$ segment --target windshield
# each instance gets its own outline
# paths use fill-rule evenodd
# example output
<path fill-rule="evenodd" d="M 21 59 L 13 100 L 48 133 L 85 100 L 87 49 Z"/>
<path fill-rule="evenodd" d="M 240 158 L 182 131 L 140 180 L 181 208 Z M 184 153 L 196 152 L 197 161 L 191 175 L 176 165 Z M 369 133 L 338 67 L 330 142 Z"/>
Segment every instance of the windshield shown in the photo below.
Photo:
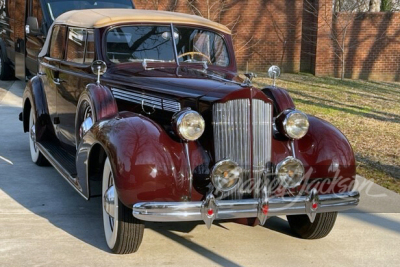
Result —
<path fill-rule="evenodd" d="M 131 0 L 101 0 L 97 1 L 93 0 L 45 0 L 46 5 L 48 9 L 50 17 L 53 20 L 63 13 L 72 10 L 88 9 L 105 8 L 126 8 L 133 9 L 134 7 Z"/>
<path fill-rule="evenodd" d="M 229 57 L 227 48 L 223 37 L 217 33 L 207 30 L 185 27 L 174 27 L 173 35 L 170 26 L 124 26 L 110 30 L 107 35 L 107 56 L 109 60 L 115 63 L 140 62 L 150 62 L 154 61 L 159 62 L 175 62 L 174 47 L 174 43 L 171 37 L 172 34 L 175 40 L 178 62 L 185 63 L 207 63 L 207 65 L 212 65 L 225 67 L 229 65 Z"/>

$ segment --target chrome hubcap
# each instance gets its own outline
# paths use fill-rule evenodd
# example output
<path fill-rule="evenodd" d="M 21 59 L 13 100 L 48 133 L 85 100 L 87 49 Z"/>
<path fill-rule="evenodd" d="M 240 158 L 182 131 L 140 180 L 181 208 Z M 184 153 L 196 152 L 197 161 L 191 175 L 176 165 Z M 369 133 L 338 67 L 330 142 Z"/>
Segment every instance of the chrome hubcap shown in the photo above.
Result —
<path fill-rule="evenodd" d="M 35 125 L 33 124 L 30 130 L 30 137 L 33 143 L 35 151 L 36 151 L 36 138 L 35 129 Z"/>
<path fill-rule="evenodd" d="M 93 126 L 93 122 L 92 111 L 90 106 L 88 106 L 85 110 L 83 119 L 84 119 L 83 123 L 81 125 L 79 133 L 81 139 L 85 135 L 87 131 L 89 131 L 92 126 Z"/>
<path fill-rule="evenodd" d="M 115 218 L 115 209 L 116 211 L 115 202 L 115 188 L 112 184 L 105 193 L 104 196 L 104 208 L 106 212 L 110 217 Z"/>

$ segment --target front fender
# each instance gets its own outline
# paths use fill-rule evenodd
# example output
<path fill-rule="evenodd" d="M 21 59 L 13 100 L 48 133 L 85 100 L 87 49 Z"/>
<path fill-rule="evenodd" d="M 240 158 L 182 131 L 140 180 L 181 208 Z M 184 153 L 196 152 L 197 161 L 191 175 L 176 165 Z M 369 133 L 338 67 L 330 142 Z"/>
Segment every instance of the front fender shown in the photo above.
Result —
<path fill-rule="evenodd" d="M 94 125 L 90 131 L 84 137 L 78 152 L 78 163 L 82 154 L 90 155 L 90 147 L 98 143 L 102 146 L 110 160 L 111 166 L 113 170 L 116 188 L 120 199 L 125 205 L 130 206 L 135 203 L 146 201 L 180 201 L 187 198 L 189 194 L 189 170 L 187 162 L 187 158 L 184 152 L 184 144 L 178 140 L 174 140 L 158 125 L 146 117 L 130 112 L 121 112 L 118 118 L 102 121 Z M 202 196 L 194 190 L 193 195 L 193 199 L 200 199 Z M 193 155 L 196 150 L 192 145 Z"/>
<path fill-rule="evenodd" d="M 295 105 L 292 99 L 289 94 L 285 89 L 277 87 L 271 86 L 269 86 L 262 89 L 263 93 L 267 95 L 269 98 L 273 100 L 274 105 L 274 109 L 273 114 L 274 112 L 274 117 L 278 116 L 279 114 L 287 109 L 295 109 Z"/>
<path fill-rule="evenodd" d="M 344 188 L 348 191 L 352 190 L 356 174 L 356 169 L 354 153 L 350 144 L 344 135 L 335 127 L 329 123 L 321 119 L 312 116 L 308 116 L 310 125 L 308 133 L 302 139 L 294 141 L 295 156 L 304 164 L 307 182 L 316 185 L 321 193 L 334 193 L 341 192 Z M 286 157 L 292 155 L 291 146 L 291 141 L 283 141 L 273 140 L 273 157 L 275 164 L 281 161 Z M 316 182 L 325 182 L 321 185 Z"/>

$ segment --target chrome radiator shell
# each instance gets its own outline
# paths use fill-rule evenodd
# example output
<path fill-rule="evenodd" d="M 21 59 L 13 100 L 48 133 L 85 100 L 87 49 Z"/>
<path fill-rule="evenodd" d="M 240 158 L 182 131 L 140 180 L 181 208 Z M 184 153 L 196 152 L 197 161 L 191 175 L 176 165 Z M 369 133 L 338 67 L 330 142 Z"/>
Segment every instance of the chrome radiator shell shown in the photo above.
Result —
<path fill-rule="evenodd" d="M 259 99 L 237 99 L 222 103 L 216 103 L 213 107 L 213 125 L 215 156 L 215 162 L 225 159 L 229 159 L 235 161 L 244 170 L 242 180 L 242 189 L 253 189 L 242 192 L 238 192 L 235 197 L 239 197 L 243 193 L 253 193 L 255 198 L 259 196 L 259 190 L 256 188 L 261 188 L 262 178 L 267 163 L 271 161 L 272 116 L 272 105 Z"/>

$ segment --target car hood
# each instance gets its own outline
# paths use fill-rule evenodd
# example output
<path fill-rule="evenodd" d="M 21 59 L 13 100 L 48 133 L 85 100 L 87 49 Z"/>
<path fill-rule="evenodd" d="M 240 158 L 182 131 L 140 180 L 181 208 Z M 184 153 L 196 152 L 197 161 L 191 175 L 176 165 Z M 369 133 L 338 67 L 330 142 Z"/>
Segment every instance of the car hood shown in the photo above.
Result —
<path fill-rule="evenodd" d="M 126 89 L 130 89 L 135 91 L 150 92 L 157 94 L 165 95 L 174 98 L 183 99 L 187 98 L 192 99 L 203 100 L 209 102 L 214 102 L 222 99 L 233 92 L 242 90 L 249 87 L 241 83 L 237 82 L 238 78 L 231 74 L 212 71 L 203 72 L 201 69 L 196 69 L 183 67 L 177 68 L 164 68 L 148 70 L 140 69 L 117 68 L 113 69 L 109 69 L 103 78 L 107 80 L 110 85 L 117 87 L 122 87 Z"/>

